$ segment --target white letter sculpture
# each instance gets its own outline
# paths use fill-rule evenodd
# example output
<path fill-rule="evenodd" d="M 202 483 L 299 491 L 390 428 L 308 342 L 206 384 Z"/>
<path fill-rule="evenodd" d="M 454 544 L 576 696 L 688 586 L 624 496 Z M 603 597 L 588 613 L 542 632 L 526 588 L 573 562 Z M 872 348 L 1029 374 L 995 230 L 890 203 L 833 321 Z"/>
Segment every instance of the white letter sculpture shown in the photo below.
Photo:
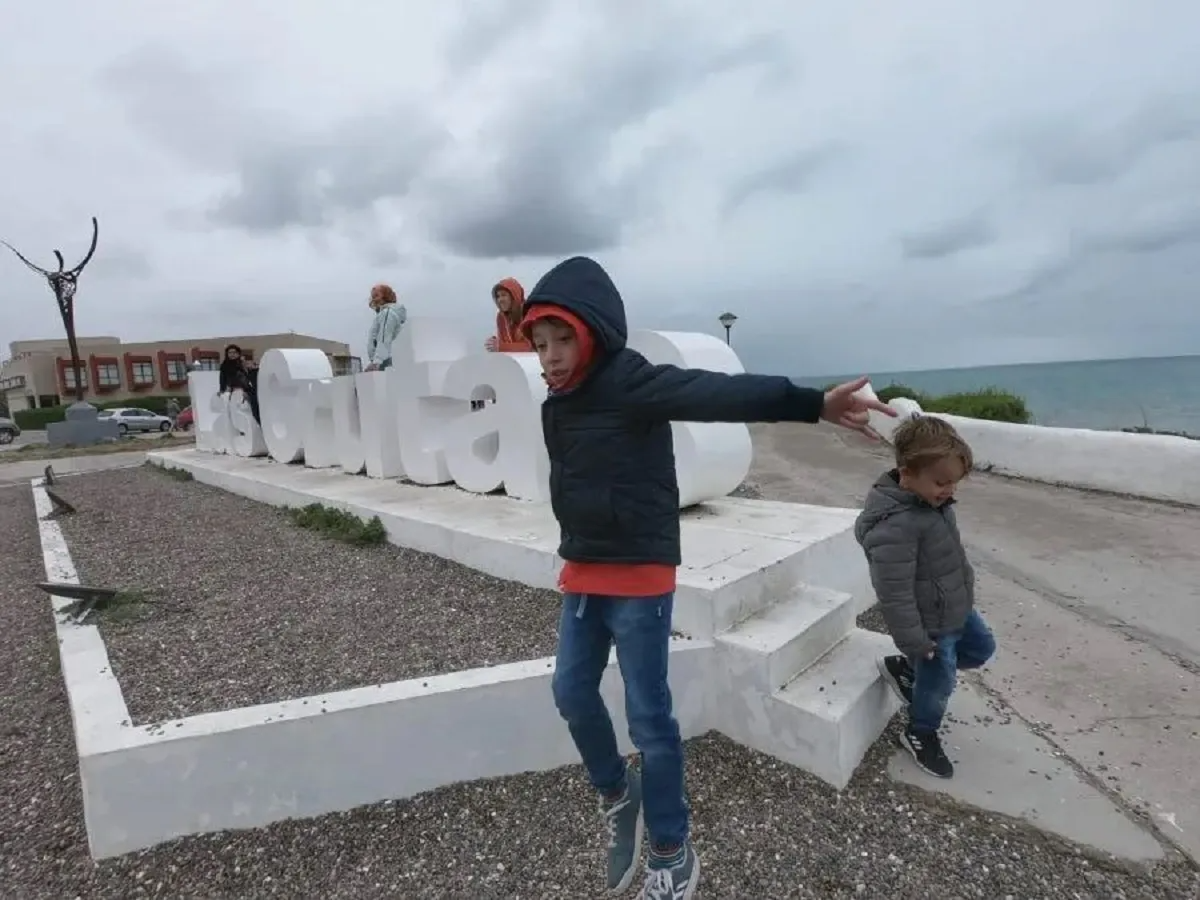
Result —
<path fill-rule="evenodd" d="M 363 376 L 342 376 L 331 380 L 332 428 L 336 454 L 336 463 L 346 474 L 359 475 L 367 468 L 367 456 L 360 417 L 358 379 Z M 376 471 L 382 468 L 376 459 Z M 396 465 L 398 469 L 398 451 Z M 376 477 L 384 476 L 372 473 Z"/>
<path fill-rule="evenodd" d="M 212 401 L 219 392 L 219 373 L 214 371 L 193 371 L 188 374 L 189 395 L 193 418 L 193 430 L 195 434 L 196 449 L 221 453 L 228 452 L 228 446 L 220 441 L 215 434 L 218 413 Z"/>
<path fill-rule="evenodd" d="M 548 501 L 549 463 L 541 428 L 541 404 L 547 393 L 536 354 L 485 353 L 464 357 L 453 364 L 446 373 L 444 389 L 449 396 L 467 401 L 491 394 L 496 402 L 486 402 L 482 408 L 459 417 L 444 427 L 445 459 L 450 476 L 462 489 L 485 494 L 503 487 L 509 496 L 540 502 Z"/>
<path fill-rule="evenodd" d="M 419 317 L 410 319 L 392 347 L 392 369 L 333 378 L 329 360 L 321 350 L 272 348 L 263 355 L 258 381 L 262 428 L 258 428 L 240 391 L 231 399 L 217 396 L 219 379 L 217 372 L 194 372 L 188 377 L 199 449 L 248 456 L 266 454 L 279 463 L 303 461 L 309 467 L 339 467 L 348 474 L 385 478 L 404 476 L 419 484 L 435 485 L 455 481 L 463 490 L 484 493 L 503 488 L 510 497 L 539 502 L 548 500 L 548 461 L 541 426 L 541 406 L 547 394 L 535 354 L 476 353 L 474 341 L 456 320 Z M 741 424 L 673 423 L 673 435 L 682 507 L 721 497 L 738 487 L 750 469 L 752 451 L 748 428 Z M 630 335 L 629 345 L 652 362 L 735 374 L 744 371 L 737 357 L 723 341 L 704 334 L 638 331 Z M 471 410 L 471 400 L 488 400 L 479 410 Z"/>
<path fill-rule="evenodd" d="M 747 425 L 737 423 L 695 423 L 675 422 L 672 427 L 681 508 L 727 495 L 744 481 L 752 463 L 752 443 Z M 628 345 L 655 364 L 670 364 L 685 368 L 695 368 L 730 374 L 741 374 L 744 370 L 739 359 L 727 344 L 716 337 L 699 333 L 636 331 L 629 335 Z"/>
<path fill-rule="evenodd" d="M 311 430 L 310 421 L 312 417 L 308 407 L 310 392 L 309 381 L 332 378 L 330 362 L 323 351 L 312 349 L 272 349 L 265 353 L 259 368 L 258 389 L 263 433 L 267 448 L 272 458 L 279 462 L 289 463 L 298 461 L 303 458 L 305 438 Z"/>
<path fill-rule="evenodd" d="M 197 448 L 248 457 L 264 455 L 267 451 L 258 423 L 254 420 L 251 408 L 242 391 L 238 390 L 223 394 L 219 392 L 219 373 L 212 371 L 189 372 L 189 390 Z"/>
<path fill-rule="evenodd" d="M 393 367 L 386 372 L 391 405 L 396 411 L 401 460 L 406 477 L 415 483 L 427 485 L 445 484 L 452 481 L 445 457 L 445 433 L 447 426 L 457 418 L 470 412 L 470 403 L 449 396 L 445 389 L 446 374 L 452 364 L 468 355 L 468 340 L 458 320 L 424 317 L 409 320 L 392 346 Z"/>

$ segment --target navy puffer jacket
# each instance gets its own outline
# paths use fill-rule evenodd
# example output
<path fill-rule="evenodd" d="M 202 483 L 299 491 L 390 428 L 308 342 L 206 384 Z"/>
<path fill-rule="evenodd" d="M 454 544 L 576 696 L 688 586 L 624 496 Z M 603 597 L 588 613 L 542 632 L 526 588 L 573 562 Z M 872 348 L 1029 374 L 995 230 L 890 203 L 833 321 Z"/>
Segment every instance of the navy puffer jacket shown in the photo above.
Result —
<path fill-rule="evenodd" d="M 551 500 L 561 530 L 560 557 L 581 562 L 681 564 L 679 502 L 671 427 L 671 421 L 730 422 L 819 421 L 824 393 L 795 385 L 786 377 L 721 373 L 650 364 L 642 355 L 626 347 L 627 329 L 623 300 L 605 270 L 595 260 L 576 256 L 557 265 L 538 282 L 526 300 L 525 311 L 544 303 L 568 310 L 590 327 L 596 342 L 596 360 L 586 377 L 572 389 L 550 394 L 542 408 L 543 432 L 550 460 Z"/>

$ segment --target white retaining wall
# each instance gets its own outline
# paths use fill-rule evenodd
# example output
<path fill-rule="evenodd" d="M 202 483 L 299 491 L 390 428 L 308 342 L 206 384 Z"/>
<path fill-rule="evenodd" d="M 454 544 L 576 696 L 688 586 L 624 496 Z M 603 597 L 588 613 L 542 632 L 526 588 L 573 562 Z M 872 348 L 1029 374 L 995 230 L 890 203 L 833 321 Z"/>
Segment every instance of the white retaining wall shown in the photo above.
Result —
<path fill-rule="evenodd" d="M 978 467 L 1002 474 L 1038 481 L 1200 506 L 1200 441 L 1170 436 L 1061 428 L 987 421 L 957 416 L 931 413 L 951 422 L 972 447 Z M 899 420 L 873 413 L 872 426 L 886 439 L 904 416 L 922 412 L 917 402 L 899 398 L 888 404 L 901 413 Z"/>

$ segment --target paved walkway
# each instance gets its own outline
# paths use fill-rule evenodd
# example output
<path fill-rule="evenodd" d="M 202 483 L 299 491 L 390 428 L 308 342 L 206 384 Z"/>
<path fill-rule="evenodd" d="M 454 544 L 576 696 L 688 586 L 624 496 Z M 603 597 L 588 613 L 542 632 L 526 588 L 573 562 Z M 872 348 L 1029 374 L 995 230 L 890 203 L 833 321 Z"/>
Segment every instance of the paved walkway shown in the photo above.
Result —
<path fill-rule="evenodd" d="M 100 454 L 93 456 L 80 456 L 55 459 L 28 460 L 9 462 L 0 457 L 0 488 L 23 485 L 27 487 L 31 479 L 42 475 L 47 465 L 52 466 L 54 472 L 60 475 L 76 474 L 139 465 L 146 460 L 146 451 L 132 451 L 117 453 Z"/>
<path fill-rule="evenodd" d="M 979 604 L 1000 639 L 1001 650 L 975 683 L 994 711 L 982 715 L 977 697 L 962 697 L 951 731 L 951 758 L 958 757 L 959 773 L 953 781 L 936 783 L 896 762 L 892 773 L 949 793 L 966 802 L 1016 815 L 1043 827 L 1133 858 L 1146 858 L 1148 847 L 1118 818 L 1099 814 L 1096 793 L 1200 861 L 1200 660 L 1200 511 L 1156 503 L 975 475 L 960 490 L 959 521 L 979 573 Z M 768 499 L 859 507 L 868 485 L 889 463 L 886 450 L 825 427 L 779 425 L 755 428 L 756 462 L 750 478 Z M 1005 717 L 1019 721 L 1036 739 L 1014 739 Z M 1092 788 L 1081 793 L 1074 781 Z"/>

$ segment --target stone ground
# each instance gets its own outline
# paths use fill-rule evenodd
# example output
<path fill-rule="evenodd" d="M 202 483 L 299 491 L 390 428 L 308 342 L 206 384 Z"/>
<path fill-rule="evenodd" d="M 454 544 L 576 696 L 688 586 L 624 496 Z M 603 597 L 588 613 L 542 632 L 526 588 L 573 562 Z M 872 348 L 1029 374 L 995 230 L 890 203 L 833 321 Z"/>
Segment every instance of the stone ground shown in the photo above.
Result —
<path fill-rule="evenodd" d="M 1069 769 L 1164 839 L 1200 860 L 1200 660 L 1200 515 L 1193 509 L 977 474 L 960 491 L 959 522 L 979 574 L 979 606 L 998 636 L 1000 652 L 975 683 L 983 694 L 1044 741 L 1063 770 Z M 872 480 L 889 465 L 886 450 L 825 426 L 772 426 L 755 429 L 756 456 L 750 488 L 767 498 L 857 508 Z M 959 800 L 1010 810 L 1015 796 L 1039 801 L 1024 814 L 1046 826 L 1051 806 L 1064 800 L 1052 791 L 1032 791 L 1041 775 L 1018 779 L 1021 769 L 998 764 L 998 753 L 1010 732 L 980 722 L 960 740 L 965 763 L 977 762 L 991 794 L 977 792 L 965 778 L 941 783 L 920 775 L 917 779 L 928 789 L 948 792 Z"/>
<path fill-rule="evenodd" d="M 137 601 L 96 617 L 135 725 L 356 687 L 550 656 L 554 653 L 559 605 L 557 594 L 498 579 L 433 556 L 385 544 L 358 548 L 294 526 L 284 512 L 193 481 L 181 481 L 147 466 L 61 478 L 56 490 L 79 510 L 60 522 L 82 582 L 117 588 Z"/>
<path fill-rule="evenodd" d="M 501 900 L 598 896 L 602 838 L 579 767 L 451 787 L 406 800 L 250 831 L 189 838 L 97 865 L 87 855 L 70 718 L 59 670 L 48 600 L 31 585 L 43 577 L 32 501 L 28 491 L 5 491 L 0 510 L 0 698 L 5 714 L 0 725 L 0 895 L 22 900 L 176 898 L 256 900 L 263 898 Z M 1200 886 L 1193 868 L 1175 857 L 1148 867 L 1128 866 L 1042 834 L 1009 818 L 967 810 L 887 778 L 892 733 L 873 749 L 849 788 L 840 794 L 798 770 L 711 735 L 689 743 L 689 774 L 697 843 L 706 864 L 702 900 L 764 898 L 964 898 L 1188 900 Z"/>

